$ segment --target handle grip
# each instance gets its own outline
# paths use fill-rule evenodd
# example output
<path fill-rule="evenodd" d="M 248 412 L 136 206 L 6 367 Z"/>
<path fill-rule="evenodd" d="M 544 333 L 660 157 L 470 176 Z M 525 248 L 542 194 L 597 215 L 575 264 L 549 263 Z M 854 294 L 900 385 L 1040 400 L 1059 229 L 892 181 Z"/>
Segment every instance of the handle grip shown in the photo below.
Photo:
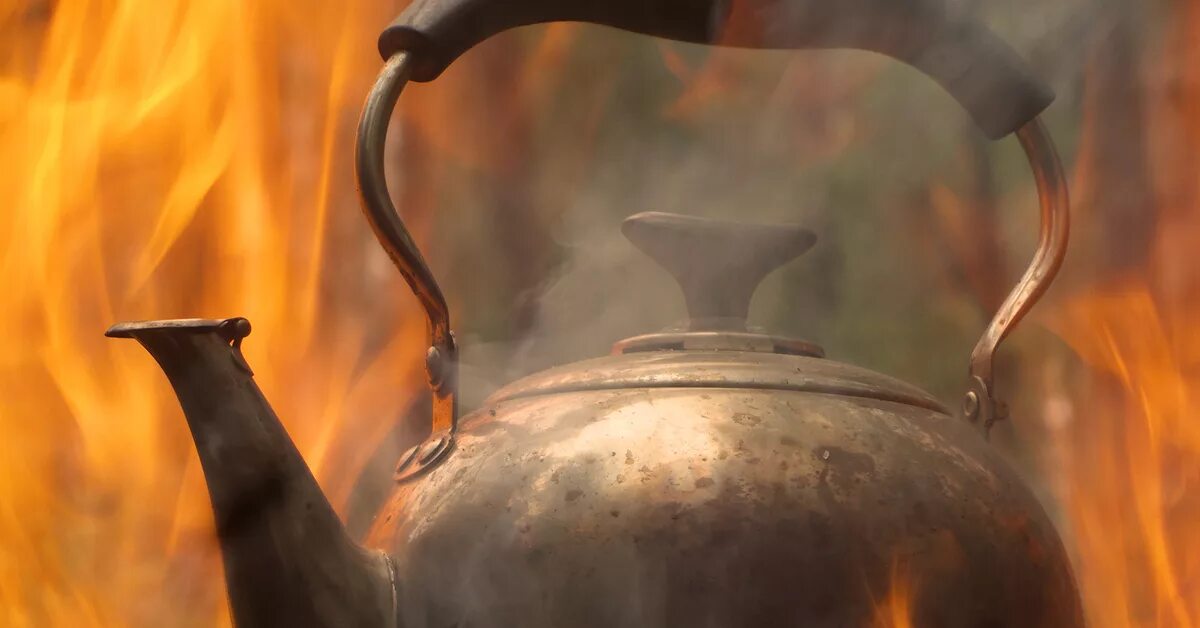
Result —
<path fill-rule="evenodd" d="M 943 0 L 415 0 L 379 37 L 379 49 L 385 60 L 402 51 L 413 54 L 412 80 L 431 81 L 463 53 L 494 34 L 519 26 L 558 21 L 588 22 L 680 41 L 746 48 L 783 49 L 850 48 L 878 52 L 911 65 L 937 81 L 968 111 L 982 131 L 993 140 L 1008 135 L 1032 120 L 1053 101 L 1054 95 L 1012 48 L 989 29 L 968 16 L 951 12 Z"/>

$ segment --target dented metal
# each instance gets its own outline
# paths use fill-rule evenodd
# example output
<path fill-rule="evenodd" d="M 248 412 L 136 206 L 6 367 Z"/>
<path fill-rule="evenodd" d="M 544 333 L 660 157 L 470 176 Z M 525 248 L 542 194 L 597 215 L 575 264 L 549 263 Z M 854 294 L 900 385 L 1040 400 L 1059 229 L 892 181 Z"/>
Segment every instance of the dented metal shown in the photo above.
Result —
<path fill-rule="evenodd" d="M 394 555 L 401 583 L 401 626 L 658 627 L 869 626 L 875 604 L 889 592 L 892 569 L 898 562 L 916 581 L 917 596 L 911 603 L 914 627 L 1081 626 L 1078 598 L 1067 559 L 1050 520 L 1016 474 L 966 423 L 950 414 L 920 405 L 831 392 L 745 387 L 733 382 L 726 386 L 622 386 L 521 395 L 537 385 L 518 384 L 463 420 L 454 453 L 415 483 L 402 484 L 378 518 L 367 542 Z M 793 371 L 818 366 L 814 360 L 779 355 L 779 365 L 795 359 Z"/>

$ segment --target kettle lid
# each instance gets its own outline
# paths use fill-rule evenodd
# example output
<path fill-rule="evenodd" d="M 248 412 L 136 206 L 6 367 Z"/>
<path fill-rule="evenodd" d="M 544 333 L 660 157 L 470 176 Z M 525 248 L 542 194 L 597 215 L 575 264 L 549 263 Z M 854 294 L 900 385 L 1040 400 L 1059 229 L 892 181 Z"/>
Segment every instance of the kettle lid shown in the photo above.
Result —
<path fill-rule="evenodd" d="M 759 284 L 768 274 L 811 249 L 817 236 L 808 229 L 794 225 L 762 225 L 657 212 L 644 212 L 630 217 L 623 222 L 622 231 L 627 238 L 673 276 L 682 291 L 690 317 L 684 326 L 625 339 L 615 344 L 613 353 L 630 353 L 661 350 L 724 350 L 762 352 L 824 357 L 823 348 L 811 342 L 766 334 L 763 330 L 746 326 L 750 302 Z"/>
<path fill-rule="evenodd" d="M 685 326 L 621 340 L 614 345 L 613 355 L 555 367 L 515 381 L 491 395 L 491 402 L 545 394 L 625 388 L 738 388 L 801 391 L 870 398 L 907 404 L 945 413 L 945 409 L 933 396 L 905 382 L 861 367 L 824 359 L 823 348 L 806 341 L 769 335 L 746 324 L 750 301 L 762 278 L 810 249 L 817 239 L 812 231 L 795 225 L 760 225 L 647 211 L 624 220 L 622 231 L 629 240 L 673 275 L 683 292 L 690 317 Z"/>

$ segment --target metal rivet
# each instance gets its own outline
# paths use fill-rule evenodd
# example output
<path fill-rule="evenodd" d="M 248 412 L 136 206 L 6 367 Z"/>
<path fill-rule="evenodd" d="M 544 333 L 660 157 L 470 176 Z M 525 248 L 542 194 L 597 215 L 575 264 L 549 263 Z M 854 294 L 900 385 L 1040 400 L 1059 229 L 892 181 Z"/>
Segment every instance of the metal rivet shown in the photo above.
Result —
<path fill-rule="evenodd" d="M 980 407 L 978 394 L 974 391 L 969 391 L 965 396 L 963 402 L 963 409 L 965 417 L 972 421 L 977 420 Z"/>
<path fill-rule="evenodd" d="M 442 355 L 439 349 L 435 346 L 431 346 L 427 351 L 426 360 L 426 366 L 431 385 L 436 388 L 442 383 L 444 376 L 444 363 Z"/>
<path fill-rule="evenodd" d="M 395 472 L 396 474 L 400 474 L 406 470 L 413 462 L 416 458 L 421 445 L 417 445 L 410 448 L 402 455 L 396 467 Z"/>
<path fill-rule="evenodd" d="M 405 452 L 396 468 L 394 479 L 399 482 L 405 482 L 420 475 L 436 466 L 453 446 L 453 436 L 447 432 L 439 435 L 430 437 L 425 441 L 411 448 Z"/>
<path fill-rule="evenodd" d="M 425 465 L 431 462 L 441 451 L 446 441 L 446 437 L 442 436 L 436 440 L 426 444 L 419 455 L 419 464 Z"/>

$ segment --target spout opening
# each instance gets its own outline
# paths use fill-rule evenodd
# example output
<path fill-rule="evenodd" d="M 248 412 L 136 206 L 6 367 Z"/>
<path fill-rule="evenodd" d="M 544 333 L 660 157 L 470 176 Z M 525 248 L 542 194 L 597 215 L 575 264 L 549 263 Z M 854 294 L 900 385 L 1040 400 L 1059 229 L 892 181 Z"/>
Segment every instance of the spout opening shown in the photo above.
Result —
<path fill-rule="evenodd" d="M 245 317 L 233 317 L 222 319 L 204 319 L 196 318 L 122 322 L 110 326 L 105 333 L 106 338 L 137 338 L 151 332 L 175 330 L 198 333 L 217 332 L 229 342 L 237 341 L 249 335 L 251 331 L 251 323 Z"/>

